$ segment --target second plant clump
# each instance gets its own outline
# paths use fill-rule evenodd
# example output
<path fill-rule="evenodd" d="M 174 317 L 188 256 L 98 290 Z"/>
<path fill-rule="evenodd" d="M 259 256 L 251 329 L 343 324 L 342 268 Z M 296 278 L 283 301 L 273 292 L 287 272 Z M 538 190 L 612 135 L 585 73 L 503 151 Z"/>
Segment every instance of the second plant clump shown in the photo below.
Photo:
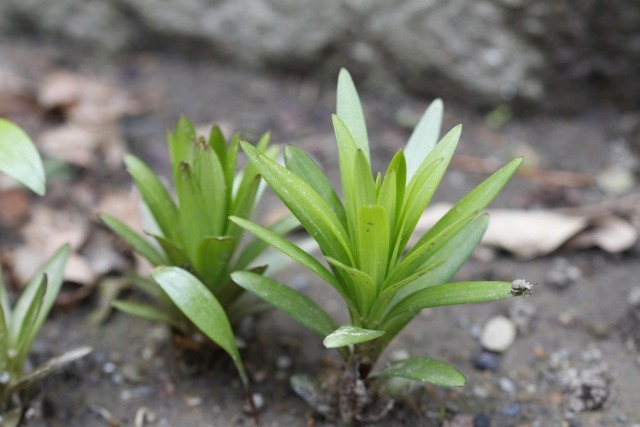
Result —
<path fill-rule="evenodd" d="M 409 239 L 445 172 L 459 140 L 461 127 L 455 127 L 438 142 L 442 115 L 442 103 L 438 100 L 431 104 L 408 141 L 405 149 L 394 156 L 384 174 L 373 174 L 366 126 L 358 94 L 348 72 L 342 69 L 338 79 L 337 112 L 333 119 L 339 154 L 342 200 L 312 158 L 290 145 L 284 150 L 285 167 L 248 143 L 240 142 L 250 162 L 318 244 L 326 264 L 322 263 L 301 248 L 272 231 L 240 217 L 230 218 L 236 223 L 306 267 L 341 296 L 349 312 L 350 323 L 339 326 L 322 305 L 286 285 L 255 272 L 235 272 L 231 276 L 236 283 L 278 308 L 323 338 L 325 347 L 335 348 L 344 359 L 345 369 L 333 394 L 323 395 L 324 388 L 305 377 L 293 377 L 292 382 L 294 389 L 326 416 L 349 423 L 379 419 L 391 408 L 392 400 L 384 395 L 385 384 L 390 378 L 397 377 L 444 386 L 464 386 L 466 377 L 457 369 L 441 361 L 425 357 L 412 357 L 375 370 L 379 356 L 392 340 L 419 312 L 425 308 L 499 300 L 514 296 L 511 282 L 491 281 L 449 282 L 479 243 L 490 219 L 482 212 L 507 182 L 521 163 L 521 157 L 509 162 L 466 195 L 409 249 Z"/>

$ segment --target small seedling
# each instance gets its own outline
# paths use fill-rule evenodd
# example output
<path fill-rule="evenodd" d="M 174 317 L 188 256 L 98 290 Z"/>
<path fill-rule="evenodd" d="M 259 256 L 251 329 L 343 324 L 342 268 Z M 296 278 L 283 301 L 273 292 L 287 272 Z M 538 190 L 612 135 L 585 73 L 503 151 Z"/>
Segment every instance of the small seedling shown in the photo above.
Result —
<path fill-rule="evenodd" d="M 62 246 L 34 276 L 22 293 L 14 306 L 10 304 L 8 293 L 4 283 L 2 270 L 0 267 L 0 427 L 16 427 L 20 422 L 24 411 L 28 404 L 34 383 L 55 370 L 90 353 L 92 349 L 85 347 L 70 351 L 31 370 L 26 369 L 30 348 L 56 299 L 63 281 L 63 273 L 69 253 L 69 246 Z M 40 157 L 28 136 L 17 126 L 0 117 L 0 171 L 6 173 L 39 194 L 45 194 L 45 176 Z"/>
<path fill-rule="evenodd" d="M 103 222 L 133 249 L 156 267 L 149 278 L 136 277 L 133 282 L 154 300 L 153 305 L 127 301 L 115 301 L 115 307 L 130 314 L 169 325 L 175 331 L 188 338 L 197 333 L 203 333 L 231 356 L 246 386 L 247 378 L 234 338 L 232 327 L 245 317 L 265 309 L 265 305 L 254 298 L 242 298 L 245 291 L 231 280 L 230 273 L 237 270 L 252 269 L 256 272 L 263 272 L 265 263 L 276 268 L 277 261 L 260 257 L 269 244 L 255 238 L 243 241 L 243 229 L 227 219 L 231 215 L 246 219 L 251 217 L 261 192 L 259 175 L 255 167 L 250 163 L 237 171 L 239 144 L 239 134 L 234 135 L 228 144 L 219 128 L 213 127 L 207 140 L 197 136 L 193 124 L 186 118 L 182 118 L 173 133 L 167 134 L 177 202 L 148 166 L 135 156 L 127 154 L 125 162 L 157 227 L 157 231 L 146 230 L 152 241 L 140 235 L 114 217 L 101 215 Z M 297 226 L 297 220 L 289 215 L 268 228 L 277 235 L 284 235 Z M 257 143 L 256 150 L 268 158 L 275 157 L 277 150 L 269 147 L 269 135 L 265 134 Z"/>
<path fill-rule="evenodd" d="M 327 264 L 321 263 L 301 248 L 266 229 L 242 218 L 232 217 L 233 221 L 253 233 L 307 268 L 337 291 L 344 301 L 350 316 L 349 324 L 338 326 L 322 305 L 284 284 L 252 272 L 237 272 L 231 275 L 237 283 L 285 312 L 323 338 L 325 347 L 337 349 L 344 359 L 346 367 L 335 391 L 337 397 L 332 400 L 310 391 L 314 382 L 296 379 L 293 386 L 320 397 L 326 411 L 326 402 L 331 401 L 337 406 L 336 415 L 346 424 L 381 418 L 390 406 L 388 399 L 380 393 L 389 378 L 397 377 L 444 386 L 464 386 L 466 377 L 457 369 L 440 361 L 424 357 L 411 357 L 374 371 L 378 358 L 394 337 L 424 308 L 498 300 L 513 297 L 511 282 L 449 282 L 477 245 L 488 225 L 488 216 L 481 213 L 507 182 L 522 161 L 518 158 L 505 165 L 464 197 L 409 249 L 408 243 L 420 217 L 429 202 L 450 162 L 461 132 L 460 126 L 455 127 L 438 142 L 443 105 L 439 100 L 432 103 L 414 131 L 404 151 L 399 151 L 392 159 L 384 175 L 372 173 L 367 132 L 362 107 L 349 73 L 342 69 L 338 81 L 337 115 L 332 116 L 339 154 L 342 200 L 316 164 L 300 150 L 291 146 L 284 149 L 285 166 L 281 166 L 247 143 L 240 143 L 251 163 L 319 245 Z"/>

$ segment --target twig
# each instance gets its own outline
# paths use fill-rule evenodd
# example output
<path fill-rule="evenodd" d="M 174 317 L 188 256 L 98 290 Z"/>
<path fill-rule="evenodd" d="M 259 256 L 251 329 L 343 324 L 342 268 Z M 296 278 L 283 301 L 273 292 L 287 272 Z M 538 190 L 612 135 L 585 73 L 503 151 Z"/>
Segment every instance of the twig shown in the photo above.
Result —
<path fill-rule="evenodd" d="M 586 174 L 574 172 L 551 170 L 544 170 L 532 167 L 522 167 L 518 172 L 518 176 L 529 181 L 546 186 L 581 188 L 590 186 L 593 181 L 592 177 Z M 452 159 L 451 166 L 468 172 L 489 174 L 497 170 L 502 164 L 493 160 L 459 154 L 455 154 Z"/>

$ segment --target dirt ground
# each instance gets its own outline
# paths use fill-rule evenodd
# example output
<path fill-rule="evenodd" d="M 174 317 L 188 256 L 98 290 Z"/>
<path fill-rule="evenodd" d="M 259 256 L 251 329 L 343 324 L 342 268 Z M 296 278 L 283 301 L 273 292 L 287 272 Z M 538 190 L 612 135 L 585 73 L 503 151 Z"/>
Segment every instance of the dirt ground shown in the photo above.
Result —
<path fill-rule="evenodd" d="M 576 250 L 562 249 L 532 260 L 521 260 L 509 253 L 483 251 L 460 271 L 457 278 L 509 280 L 522 277 L 536 284 L 532 297 L 478 305 L 440 308 L 421 314 L 391 345 L 385 357 L 400 353 L 431 356 L 455 365 L 467 375 L 467 386 L 460 390 L 418 385 L 400 401 L 381 426 L 640 426 L 640 315 L 629 304 L 629 292 L 640 284 L 639 245 L 624 252 L 616 255 L 599 249 Z M 0 65 L 7 65 L 34 80 L 61 69 L 113 80 L 142 105 L 141 113 L 121 120 L 128 151 L 138 154 L 163 176 L 170 176 L 164 135 L 183 113 L 198 123 L 220 123 L 227 134 L 241 128 L 249 140 L 270 129 L 273 142 L 295 144 L 309 152 L 336 178 L 337 155 L 329 119 L 336 100 L 333 84 L 287 76 L 245 71 L 191 55 L 141 53 L 108 60 L 78 54 L 59 46 L 41 47 L 35 41 L 0 41 Z M 243 394 L 234 370 L 226 358 L 221 356 L 195 375 L 186 375 L 172 352 L 165 328 L 115 312 L 102 327 L 87 321 L 98 300 L 97 293 L 72 307 L 56 309 L 37 340 L 33 358 L 41 359 L 87 343 L 95 349 L 91 356 L 43 382 L 26 426 L 162 426 L 189 427 L 253 425 L 251 418 L 243 409 Z M 638 160 L 638 112 L 622 114 L 613 107 L 590 105 L 579 115 L 558 118 L 547 114 L 517 113 L 498 130 L 487 125 L 487 112 L 449 104 L 444 93 L 446 130 L 458 123 L 464 124 L 458 154 L 502 163 L 521 154 L 538 169 L 578 172 L 593 179 L 616 160 L 614 156 L 622 145 L 627 160 Z M 329 426 L 287 386 L 292 373 L 320 373 L 335 370 L 340 360 L 323 347 L 318 338 L 281 314 L 273 311 L 244 326 L 248 344 L 242 353 L 262 402 L 260 417 L 262 426 Z M 403 124 L 424 109 L 428 100 L 362 90 L 362 97 L 368 121 L 375 167 L 382 168 L 410 134 Z M 492 206 L 513 208 L 583 206 L 615 199 L 597 186 L 549 186 L 521 176 L 514 179 Z M 475 360 L 481 351 L 478 335 L 486 321 L 497 315 L 513 315 L 514 306 L 521 312 L 531 311 L 511 348 L 492 359 L 500 364 L 494 370 L 479 370 Z M 484 176 L 455 161 L 435 198 L 454 203 Z M 304 270 L 292 269 L 280 278 L 303 289 L 338 314 L 344 309 L 335 295 Z M 101 170 L 97 193 L 110 186 L 128 186 L 125 172 Z M 2 228 L 5 250 L 18 243 L 9 229 Z M 29 128 L 35 122 L 25 111 L 11 118 Z M 636 183 L 627 193 L 639 192 Z"/>

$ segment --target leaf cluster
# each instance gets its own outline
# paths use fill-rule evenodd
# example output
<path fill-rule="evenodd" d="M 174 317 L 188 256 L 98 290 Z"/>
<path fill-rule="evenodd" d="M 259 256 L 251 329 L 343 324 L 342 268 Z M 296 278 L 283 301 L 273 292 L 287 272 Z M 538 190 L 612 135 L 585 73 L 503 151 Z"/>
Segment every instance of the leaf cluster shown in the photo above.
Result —
<path fill-rule="evenodd" d="M 480 241 L 488 223 L 488 216 L 481 213 L 510 178 L 522 160 L 515 159 L 501 168 L 465 196 L 409 249 L 408 243 L 422 213 L 430 201 L 448 166 L 460 137 L 461 126 L 455 127 L 438 142 L 443 105 L 439 99 L 430 105 L 411 136 L 405 148 L 394 156 L 385 172 L 374 174 L 371 168 L 369 143 L 363 112 L 356 89 L 348 72 L 342 69 L 338 80 L 337 114 L 332 117 L 339 155 L 342 200 L 313 160 L 296 147 L 290 146 L 284 150 L 285 166 L 278 164 L 248 143 L 240 143 L 251 163 L 319 245 L 325 262 L 320 262 L 301 248 L 265 228 L 238 217 L 231 217 L 233 221 L 275 247 L 308 269 L 333 288 L 343 298 L 350 315 L 350 323 L 339 327 L 322 306 L 286 285 L 252 272 L 237 272 L 231 276 L 241 286 L 274 305 L 324 338 L 325 346 L 337 349 L 346 358 L 357 353 L 367 373 L 386 346 L 423 308 L 481 302 L 512 297 L 510 282 L 449 282 Z M 424 358 L 415 358 L 382 370 L 378 376 L 396 376 L 445 385 L 464 385 L 464 377 L 453 367 Z"/>
<path fill-rule="evenodd" d="M 28 400 L 28 394 L 32 384 L 52 371 L 88 354 L 92 350 L 87 347 L 77 349 L 50 360 L 26 373 L 25 368 L 30 349 L 56 299 L 63 281 L 63 274 L 70 248 L 66 245 L 56 251 L 46 263 L 37 271 L 20 296 L 13 307 L 3 279 L 2 269 L 0 267 L 0 415 L 0 426 L 4 427 L 17 426 L 20 421 L 24 407 Z M 5 119 L 0 118 L 0 171 L 7 174 L 42 196 L 45 191 L 45 177 L 41 159 L 29 137 L 15 124 Z"/>

